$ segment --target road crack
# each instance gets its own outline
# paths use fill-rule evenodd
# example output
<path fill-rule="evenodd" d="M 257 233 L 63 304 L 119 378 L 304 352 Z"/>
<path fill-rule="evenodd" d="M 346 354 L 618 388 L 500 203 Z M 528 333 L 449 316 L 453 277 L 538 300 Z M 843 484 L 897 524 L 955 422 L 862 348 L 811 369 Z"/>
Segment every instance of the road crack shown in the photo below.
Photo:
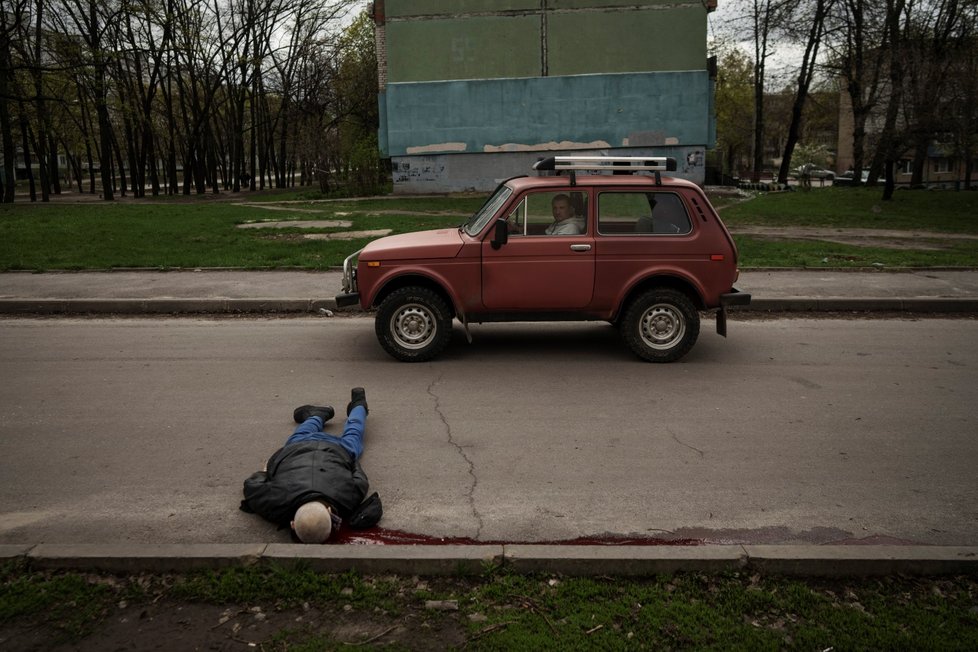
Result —
<path fill-rule="evenodd" d="M 705 456 L 705 452 L 701 450 L 690 445 L 680 440 L 675 433 L 670 430 L 669 433 L 673 440 L 677 443 L 698 453 L 701 458 Z"/>
<path fill-rule="evenodd" d="M 442 381 L 442 374 L 428 385 L 426 391 L 434 401 L 434 409 L 444 426 L 449 444 L 454 447 L 467 466 L 467 471 L 471 478 L 471 482 L 466 493 L 466 499 L 470 510 L 477 524 L 476 532 L 473 538 L 479 540 L 483 527 L 483 520 L 476 507 L 474 495 L 478 485 L 478 478 L 473 461 L 468 456 L 463 446 L 455 441 L 451 425 L 441 409 L 440 398 L 433 388 Z"/>

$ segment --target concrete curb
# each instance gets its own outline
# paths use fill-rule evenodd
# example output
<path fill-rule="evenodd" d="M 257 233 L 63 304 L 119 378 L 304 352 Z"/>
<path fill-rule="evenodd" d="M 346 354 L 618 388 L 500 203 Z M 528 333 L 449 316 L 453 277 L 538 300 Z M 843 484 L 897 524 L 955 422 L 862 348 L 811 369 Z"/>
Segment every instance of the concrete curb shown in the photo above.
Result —
<path fill-rule="evenodd" d="M 0 314 L 49 315 L 86 314 L 117 314 L 126 315 L 149 314 L 203 314 L 278 313 L 317 313 L 322 309 L 337 310 L 335 299 L 166 299 L 0 299 Z"/>
<path fill-rule="evenodd" d="M 908 298 L 848 298 L 830 297 L 828 298 L 776 298 L 770 299 L 754 298 L 749 306 L 730 308 L 731 312 L 749 311 L 758 312 L 836 312 L 840 311 L 938 313 L 962 313 L 978 311 L 978 298 L 952 298 L 930 297 Z"/>
<path fill-rule="evenodd" d="M 138 315 L 145 314 L 255 314 L 300 313 L 318 314 L 322 310 L 338 310 L 335 299 L 161 299 L 0 299 L 0 314 L 17 315 L 70 315 L 93 314 Z M 730 312 L 899 312 L 922 313 L 961 313 L 978 312 L 978 298 L 812 298 L 755 298 L 750 305 L 733 307 Z"/>
<path fill-rule="evenodd" d="M 478 575 L 490 568 L 505 567 L 519 573 L 543 573 L 576 576 L 600 575 L 637 577 L 682 572 L 758 572 L 773 575 L 800 576 L 940 575 L 955 574 L 978 575 L 978 547 L 842 545 L 575 546 L 520 544 L 452 546 L 313 546 L 257 543 L 253 544 L 45 544 L 0 546 L 0 561 L 24 557 L 33 568 L 49 570 L 76 570 L 114 572 L 179 572 L 252 566 L 258 564 L 307 567 L 320 572 L 339 573 L 354 570 L 364 574 L 440 575 Z"/>

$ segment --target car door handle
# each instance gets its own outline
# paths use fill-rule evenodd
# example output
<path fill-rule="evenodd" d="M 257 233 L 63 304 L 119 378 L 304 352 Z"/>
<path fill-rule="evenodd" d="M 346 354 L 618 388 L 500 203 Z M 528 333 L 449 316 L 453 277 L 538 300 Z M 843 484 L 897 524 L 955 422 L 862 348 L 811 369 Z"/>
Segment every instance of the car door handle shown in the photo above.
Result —
<path fill-rule="evenodd" d="M 572 244 L 569 248 L 573 251 L 590 251 L 592 245 L 588 244 Z"/>

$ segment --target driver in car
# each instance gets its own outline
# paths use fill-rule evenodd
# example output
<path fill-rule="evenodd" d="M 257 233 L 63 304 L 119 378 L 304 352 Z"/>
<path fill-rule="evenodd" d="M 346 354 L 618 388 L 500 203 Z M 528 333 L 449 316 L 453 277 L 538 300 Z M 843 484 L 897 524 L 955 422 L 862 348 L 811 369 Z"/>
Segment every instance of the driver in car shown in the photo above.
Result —
<path fill-rule="evenodd" d="M 557 194 L 552 201 L 552 213 L 555 221 L 545 229 L 546 235 L 578 235 L 584 232 L 586 228 L 586 217 L 575 215 L 575 211 L 568 195 L 564 194 Z"/>

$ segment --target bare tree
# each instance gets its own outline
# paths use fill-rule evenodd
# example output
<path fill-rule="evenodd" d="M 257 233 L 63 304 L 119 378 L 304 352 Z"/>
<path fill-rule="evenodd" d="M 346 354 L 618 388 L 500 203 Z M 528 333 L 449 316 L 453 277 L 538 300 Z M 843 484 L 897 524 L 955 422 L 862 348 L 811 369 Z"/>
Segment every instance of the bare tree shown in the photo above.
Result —
<path fill-rule="evenodd" d="M 885 22 L 885 6 L 866 0 L 838 0 L 827 18 L 831 26 L 827 31 L 827 45 L 830 54 L 826 68 L 840 79 L 848 96 L 853 118 L 852 132 L 853 184 L 861 184 L 862 171 L 866 166 L 867 122 L 879 103 L 887 48 Z"/>
<path fill-rule="evenodd" d="M 795 7 L 798 17 L 788 20 L 789 24 L 801 23 L 808 26 L 805 36 L 805 47 L 802 62 L 798 69 L 797 80 L 788 131 L 778 175 L 778 182 L 786 184 L 790 170 L 792 155 L 799 138 L 803 110 L 808 97 L 809 90 L 815 73 L 819 50 L 823 38 L 826 17 L 834 0 L 814 0 L 814 4 L 808 3 Z"/>
<path fill-rule="evenodd" d="M 951 85 L 953 94 L 949 103 L 954 129 L 954 153 L 957 160 L 964 162 L 963 183 L 964 190 L 970 190 L 976 152 L 978 148 L 978 32 L 978 3 L 971 3 L 963 8 L 965 15 L 962 21 L 962 29 L 961 38 L 952 61 L 951 77 L 958 82 Z"/>
<path fill-rule="evenodd" d="M 904 106 L 908 127 L 910 143 L 914 150 L 911 185 L 922 185 L 924 167 L 927 161 L 929 147 L 935 139 L 945 139 L 943 132 L 944 115 L 948 112 L 947 100 L 950 94 L 949 86 L 952 57 L 962 40 L 962 29 L 968 30 L 970 26 L 964 26 L 963 3 L 958 0 L 921 0 L 909 18 L 904 50 L 906 75 L 906 92 Z"/>
<path fill-rule="evenodd" d="M 773 43 L 777 31 L 783 24 L 784 17 L 788 15 L 796 0 L 752 0 L 747 12 L 750 24 L 750 32 L 753 42 L 754 125 L 752 168 L 752 181 L 758 182 L 764 165 L 764 134 L 765 128 L 764 105 L 767 76 L 767 61 L 774 54 Z"/>
<path fill-rule="evenodd" d="M 22 150 L 30 183 L 34 170 L 40 171 L 42 196 L 59 191 L 58 148 L 62 148 L 71 174 L 82 192 L 84 171 L 89 171 L 89 191 L 95 193 L 95 171 L 99 171 L 102 196 L 109 201 L 132 188 L 134 196 L 178 191 L 182 166 L 183 193 L 240 189 L 243 178 L 254 188 L 271 180 L 278 187 L 286 186 L 289 173 L 306 167 L 299 161 L 307 155 L 300 133 L 311 133 L 316 122 L 334 130 L 342 112 L 336 100 L 338 18 L 363 0 L 5 0 L 0 17 L 0 125 L 4 161 L 2 199 L 11 202 L 18 165 L 15 155 Z M 314 86 L 302 88 L 305 73 L 318 65 Z M 310 115 L 306 110 L 315 105 L 321 112 Z"/>
<path fill-rule="evenodd" d="M 42 21 L 45 7 L 43 0 L 34 0 L 34 22 L 31 29 L 24 29 L 21 33 L 21 57 L 25 62 L 30 73 L 31 84 L 33 89 L 33 103 L 36 131 L 33 138 L 24 138 L 25 142 L 31 144 L 38 162 L 39 181 L 42 201 L 46 202 L 50 200 L 51 185 L 49 176 L 48 153 L 48 135 L 50 131 L 50 121 L 43 82 L 42 43 L 43 37 Z M 37 201 L 31 172 L 31 201 Z"/>
<path fill-rule="evenodd" d="M 0 197 L 4 203 L 12 203 L 14 199 L 16 175 L 15 150 L 12 119 L 10 109 L 10 100 L 13 94 L 15 72 L 17 67 L 14 56 L 14 41 L 21 30 L 27 12 L 28 0 L 17 0 L 4 6 L 0 14 L 0 137 L 3 149 L 3 182 Z"/>
<path fill-rule="evenodd" d="M 226 100 L 221 91 L 227 79 L 231 59 L 226 53 L 236 51 L 245 34 L 241 29 L 232 29 L 225 26 L 226 18 L 223 7 L 218 0 L 213 0 L 213 4 L 207 4 L 202 0 L 175 0 L 177 20 L 175 52 L 176 65 L 173 72 L 179 91 L 179 103 L 184 131 L 182 158 L 184 171 L 183 193 L 189 195 L 192 185 L 198 193 L 205 193 L 208 180 L 215 180 L 216 158 L 214 153 L 213 114 Z"/>
<path fill-rule="evenodd" d="M 901 48 L 903 40 L 903 24 L 907 0 L 886 0 L 886 28 L 889 46 L 888 53 L 889 82 L 888 87 L 889 94 L 884 125 L 880 140 L 881 144 L 877 155 L 883 163 L 885 180 L 882 200 L 891 200 L 895 189 L 895 165 L 901 150 L 900 140 L 896 132 L 898 114 L 902 97 L 903 68 Z"/>
<path fill-rule="evenodd" d="M 125 0 L 118 34 L 122 55 L 116 59 L 116 79 L 120 105 L 123 109 L 122 114 L 128 126 L 125 140 L 132 178 L 133 196 L 144 197 L 148 172 L 152 195 L 157 196 L 160 192 L 160 183 L 157 165 L 156 142 L 154 118 L 156 103 L 165 69 L 165 53 L 170 46 L 173 34 L 173 17 L 167 10 L 168 6 L 147 0 Z"/>
<path fill-rule="evenodd" d="M 99 147 L 98 154 L 103 198 L 109 201 L 113 200 L 115 195 L 114 170 L 112 159 L 113 151 L 113 125 L 110 115 L 109 71 L 113 57 L 108 45 L 107 32 L 115 26 L 120 7 L 111 0 L 58 0 L 59 4 L 52 13 L 64 21 L 64 33 L 76 35 L 83 41 L 86 47 L 84 54 L 91 74 L 86 83 L 95 106 L 99 133 Z"/>

